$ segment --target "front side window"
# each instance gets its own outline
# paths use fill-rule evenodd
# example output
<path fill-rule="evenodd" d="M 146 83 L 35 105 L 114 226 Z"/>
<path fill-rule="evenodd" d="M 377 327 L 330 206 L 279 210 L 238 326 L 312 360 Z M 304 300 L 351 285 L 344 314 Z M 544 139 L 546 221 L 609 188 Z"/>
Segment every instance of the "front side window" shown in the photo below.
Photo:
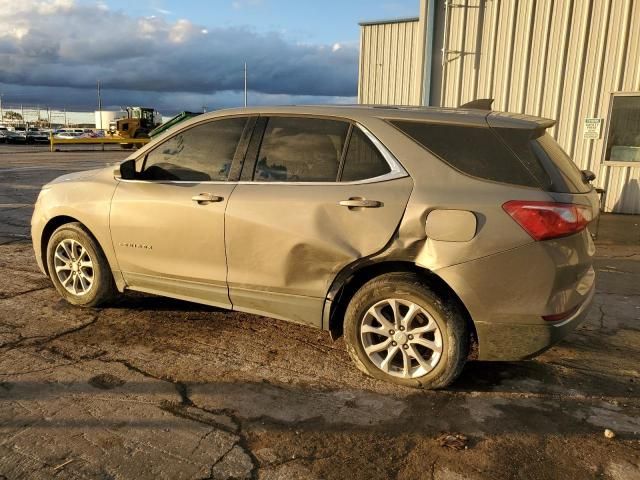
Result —
<path fill-rule="evenodd" d="M 636 96 L 622 95 L 617 95 L 613 97 L 613 102 L 611 111 L 609 133 L 607 141 L 606 156 L 605 160 L 611 161 L 634 162 L 640 162 L 640 94 Z"/>
<path fill-rule="evenodd" d="M 247 117 L 240 117 L 213 121 L 190 128 L 175 135 L 154 149 L 147 155 L 143 170 L 138 177 L 145 180 L 186 181 L 200 182 L 205 181 L 227 181 L 230 169 L 237 146 L 247 121 Z"/>
<path fill-rule="evenodd" d="M 349 143 L 345 159 L 341 180 L 342 182 L 356 181 L 378 177 L 390 172 L 390 167 L 384 158 L 362 131 L 354 127 Z"/>
<path fill-rule="evenodd" d="M 254 175 L 254 181 L 281 182 L 336 182 L 341 156 L 349 125 L 342 121 L 308 118 L 284 117 L 271 117 L 268 121 L 259 152 Z"/>

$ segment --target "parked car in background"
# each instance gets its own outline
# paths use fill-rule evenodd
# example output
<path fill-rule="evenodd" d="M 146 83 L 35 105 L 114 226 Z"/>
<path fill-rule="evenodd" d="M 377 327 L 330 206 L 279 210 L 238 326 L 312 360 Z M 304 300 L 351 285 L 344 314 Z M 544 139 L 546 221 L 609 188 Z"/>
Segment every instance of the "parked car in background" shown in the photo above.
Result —
<path fill-rule="evenodd" d="M 31 222 L 36 261 L 63 298 L 72 304 L 90 307 L 107 304 L 118 291 L 137 290 L 282 319 L 329 330 L 334 337 L 344 335 L 347 349 L 357 367 L 370 376 L 408 386 L 440 388 L 453 382 L 468 359 L 515 360 L 537 355 L 565 336 L 586 318 L 595 290 L 594 246 L 588 227 L 599 213 L 597 193 L 589 182 L 594 174 L 580 171 L 546 131 L 555 122 L 542 118 L 472 109 L 325 106 L 238 109 L 205 114 L 179 124 L 158 136 L 119 166 L 65 175 L 42 187 Z"/>
<path fill-rule="evenodd" d="M 45 132 L 41 131 L 40 129 L 34 128 L 29 128 L 26 132 L 26 143 L 49 143 L 49 135 Z"/>
<path fill-rule="evenodd" d="M 11 130 L 6 133 L 8 133 L 6 139 L 7 143 L 20 144 L 18 143 L 26 144 L 27 142 L 26 128 L 22 127 L 15 127 L 12 132 Z"/>
<path fill-rule="evenodd" d="M 0 143 L 6 143 L 9 130 L 5 127 L 4 126 L 0 126 Z"/>
<path fill-rule="evenodd" d="M 57 135 L 71 133 L 77 133 L 81 134 L 84 133 L 84 129 L 80 128 L 59 128 L 53 133 Z"/>
<path fill-rule="evenodd" d="M 72 139 L 82 137 L 84 136 L 84 130 L 80 128 L 62 128 L 55 131 L 54 136 L 55 138 L 64 139 Z"/>

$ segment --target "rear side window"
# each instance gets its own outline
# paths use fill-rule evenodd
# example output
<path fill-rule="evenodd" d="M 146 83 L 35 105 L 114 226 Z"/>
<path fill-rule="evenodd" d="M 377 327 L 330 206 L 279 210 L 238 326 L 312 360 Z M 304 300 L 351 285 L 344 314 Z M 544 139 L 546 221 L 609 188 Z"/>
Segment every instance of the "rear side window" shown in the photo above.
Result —
<path fill-rule="evenodd" d="M 288 117 L 271 117 L 268 121 L 259 152 L 254 177 L 254 181 L 281 182 L 335 182 L 337 179 L 340 161 L 349 125 L 342 121 L 310 118 Z"/>
<path fill-rule="evenodd" d="M 361 130 L 355 127 L 352 132 L 347 151 L 341 179 L 344 182 L 355 181 L 373 178 L 383 175 L 390 172 L 390 168 L 388 164 L 381 154 Z"/>
<path fill-rule="evenodd" d="M 423 122 L 407 121 L 392 121 L 391 123 L 417 142 L 450 165 L 464 173 L 477 177 L 498 182 L 540 188 L 541 184 L 521 162 L 488 127 L 479 127 L 433 124 Z"/>
<path fill-rule="evenodd" d="M 229 172 L 237 146 L 247 121 L 246 117 L 240 117 L 213 121 L 195 126 L 179 133 L 170 138 L 151 151 L 147 156 L 144 168 L 140 175 L 140 179 L 149 180 L 180 181 L 227 181 Z"/>

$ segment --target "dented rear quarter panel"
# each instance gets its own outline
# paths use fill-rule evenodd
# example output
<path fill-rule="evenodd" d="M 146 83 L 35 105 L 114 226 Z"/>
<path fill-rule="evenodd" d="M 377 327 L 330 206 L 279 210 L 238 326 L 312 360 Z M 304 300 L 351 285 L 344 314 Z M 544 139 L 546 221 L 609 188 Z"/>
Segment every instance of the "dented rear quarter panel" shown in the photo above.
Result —
<path fill-rule="evenodd" d="M 421 266 L 434 272 L 442 268 L 491 255 L 535 242 L 502 208 L 503 203 L 513 199 L 551 201 L 549 194 L 539 189 L 515 186 L 474 178 L 457 171 L 449 166 L 383 120 L 373 119 L 366 125 L 392 152 L 414 180 L 414 188 L 406 210 L 397 232 L 389 246 L 380 254 L 380 258 L 410 260 Z M 475 237 L 468 241 L 441 241 L 427 238 L 425 228 L 427 215 L 435 209 L 471 211 L 477 218 L 477 229 Z"/>

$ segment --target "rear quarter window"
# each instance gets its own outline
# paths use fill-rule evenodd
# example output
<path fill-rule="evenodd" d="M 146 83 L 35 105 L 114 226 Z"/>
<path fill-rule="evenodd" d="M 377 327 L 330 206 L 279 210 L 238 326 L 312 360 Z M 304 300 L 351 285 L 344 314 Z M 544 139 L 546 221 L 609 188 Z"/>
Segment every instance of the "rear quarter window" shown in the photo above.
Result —
<path fill-rule="evenodd" d="M 362 131 L 355 127 L 351 136 L 346 154 L 341 179 L 342 182 L 355 181 L 379 177 L 390 172 L 390 167 L 384 158 Z"/>
<path fill-rule="evenodd" d="M 540 188 L 544 186 L 505 145 L 488 126 L 484 127 L 449 125 L 412 121 L 391 121 L 390 123 L 451 166 L 464 173 L 475 177 L 498 182 Z"/>

